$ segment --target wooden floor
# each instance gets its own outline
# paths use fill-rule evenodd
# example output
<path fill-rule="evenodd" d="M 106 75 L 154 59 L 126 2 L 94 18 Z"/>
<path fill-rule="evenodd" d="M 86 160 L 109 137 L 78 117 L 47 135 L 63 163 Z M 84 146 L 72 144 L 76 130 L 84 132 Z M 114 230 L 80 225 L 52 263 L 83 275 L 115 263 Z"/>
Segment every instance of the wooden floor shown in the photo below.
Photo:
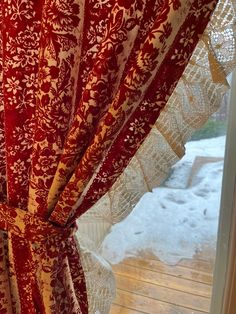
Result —
<path fill-rule="evenodd" d="M 197 259 L 191 260 L 183 260 L 176 266 L 168 266 L 157 260 L 151 259 L 136 259 L 128 259 L 118 265 L 114 265 L 113 269 L 115 273 L 117 286 L 117 296 L 111 309 L 110 314 L 136 314 L 140 313 L 157 314 L 198 314 L 209 313 L 212 284 L 212 279 L 213 263 Z"/>

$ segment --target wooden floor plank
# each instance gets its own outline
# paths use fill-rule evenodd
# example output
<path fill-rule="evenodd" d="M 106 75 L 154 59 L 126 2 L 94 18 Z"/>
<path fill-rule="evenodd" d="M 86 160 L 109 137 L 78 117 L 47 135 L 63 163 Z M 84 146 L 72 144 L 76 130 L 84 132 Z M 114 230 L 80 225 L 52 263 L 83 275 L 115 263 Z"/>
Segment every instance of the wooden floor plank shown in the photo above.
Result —
<path fill-rule="evenodd" d="M 119 264 L 113 266 L 113 271 L 118 275 L 125 276 L 125 277 L 143 281 L 149 283 L 176 290 L 185 292 L 196 295 L 207 297 L 211 297 L 211 285 L 206 284 L 202 283 L 196 282 L 182 278 L 175 277 L 170 275 L 159 273 L 149 270 L 145 269 L 141 269 L 130 265 Z"/>
<path fill-rule="evenodd" d="M 147 314 L 144 312 L 142 312 L 127 308 L 127 307 L 120 306 L 115 304 L 114 303 L 111 307 L 110 312 L 109 314 Z"/>
<path fill-rule="evenodd" d="M 213 277 L 211 273 L 207 272 L 199 271 L 201 270 L 187 268 L 179 265 L 174 266 L 170 266 L 165 264 L 160 261 L 156 260 L 152 260 L 140 259 L 129 258 L 124 261 L 123 264 L 137 267 L 141 269 L 147 269 L 158 272 L 166 274 L 191 280 L 208 284 L 212 284 Z"/>
<path fill-rule="evenodd" d="M 120 305 L 118 304 L 123 304 L 125 308 L 126 307 L 139 311 L 150 314 L 205 314 L 204 312 L 192 310 L 166 303 L 149 298 L 143 296 L 137 295 L 135 295 L 129 292 L 117 289 L 117 295 L 114 303 Z"/>
<path fill-rule="evenodd" d="M 141 295 L 157 300 L 191 309 L 202 311 L 208 313 L 210 306 L 210 299 L 205 297 L 191 295 L 188 293 L 171 289 L 164 287 L 156 286 L 156 285 L 118 275 L 116 275 L 116 284 L 118 289 L 127 291 L 132 293 Z"/>
<path fill-rule="evenodd" d="M 212 261 L 211 263 L 206 261 L 194 259 L 182 259 L 177 265 L 193 269 L 201 271 L 204 271 L 209 273 L 213 273 L 214 265 L 214 264 Z"/>

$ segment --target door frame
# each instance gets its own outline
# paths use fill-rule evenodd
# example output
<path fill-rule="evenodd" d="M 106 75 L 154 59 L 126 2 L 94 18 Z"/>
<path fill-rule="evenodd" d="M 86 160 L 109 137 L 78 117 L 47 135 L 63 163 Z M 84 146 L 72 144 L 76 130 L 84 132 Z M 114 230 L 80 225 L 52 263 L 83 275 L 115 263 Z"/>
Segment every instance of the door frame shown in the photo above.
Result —
<path fill-rule="evenodd" d="M 236 70 L 233 71 L 232 78 L 230 98 L 230 103 L 227 134 L 223 178 L 220 211 L 219 224 L 215 265 L 213 283 L 213 288 L 210 314 L 236 314 Z"/>

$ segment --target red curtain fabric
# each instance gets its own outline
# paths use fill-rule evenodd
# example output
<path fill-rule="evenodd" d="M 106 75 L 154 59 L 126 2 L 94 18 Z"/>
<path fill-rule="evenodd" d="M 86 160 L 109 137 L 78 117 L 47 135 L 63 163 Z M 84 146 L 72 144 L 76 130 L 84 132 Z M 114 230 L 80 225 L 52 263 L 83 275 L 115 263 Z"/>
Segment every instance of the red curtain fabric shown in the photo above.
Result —
<path fill-rule="evenodd" d="M 0 5 L 1 37 L 0 42 L 0 190 L 1 195 L 0 218 L 0 313 L 88 313 L 85 281 L 75 237 L 76 220 L 105 194 L 125 168 L 142 143 L 160 114 L 183 72 L 200 36 L 203 32 L 216 5 L 216 0 L 201 1 L 197 0 L 99 0 L 1 0 Z"/>

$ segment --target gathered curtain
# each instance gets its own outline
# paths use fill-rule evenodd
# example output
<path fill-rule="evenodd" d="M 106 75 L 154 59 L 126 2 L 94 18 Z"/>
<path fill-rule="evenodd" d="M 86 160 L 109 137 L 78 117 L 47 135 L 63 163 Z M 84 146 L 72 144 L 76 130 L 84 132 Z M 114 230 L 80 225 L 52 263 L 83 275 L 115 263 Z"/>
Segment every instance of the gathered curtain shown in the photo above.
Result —
<path fill-rule="evenodd" d="M 0 9 L 0 203 L 0 313 L 99 313 L 104 314 L 109 311 L 109 305 L 91 305 L 97 291 L 89 292 L 90 284 L 86 274 L 87 270 L 80 244 L 80 232 L 84 227 L 80 222 L 108 194 L 141 149 L 156 122 L 164 120 L 163 115 L 171 116 L 167 106 L 177 86 L 201 37 L 218 2 L 223 6 L 222 1 L 211 0 L 98 0 L 1 0 Z M 218 59 L 213 50 L 209 57 L 214 68 L 214 77 L 223 93 L 222 82 L 226 83 L 221 75 L 217 75 Z M 171 123 L 167 129 L 163 128 L 162 134 L 173 132 Z M 230 9 L 232 14 L 233 7 L 230 1 L 225 1 Z M 176 148 L 176 156 L 181 154 Z"/>

